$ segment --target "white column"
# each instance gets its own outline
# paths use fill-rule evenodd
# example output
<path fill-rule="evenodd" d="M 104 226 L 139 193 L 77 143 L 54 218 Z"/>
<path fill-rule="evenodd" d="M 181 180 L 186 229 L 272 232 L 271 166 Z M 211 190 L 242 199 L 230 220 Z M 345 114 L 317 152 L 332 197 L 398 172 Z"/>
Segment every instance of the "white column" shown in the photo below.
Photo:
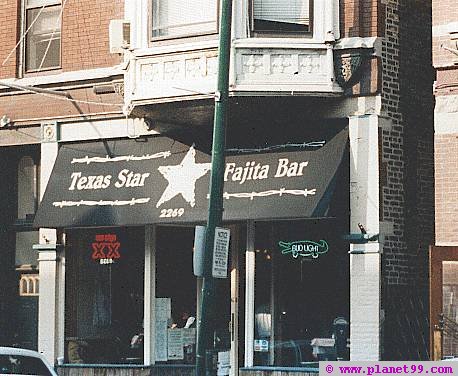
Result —
<path fill-rule="evenodd" d="M 350 360 L 380 360 L 380 317 L 381 283 L 380 254 L 382 246 L 377 242 L 370 242 L 366 244 L 352 244 L 350 250 Z M 350 150 L 350 206 L 351 210 L 350 227 L 350 233 L 360 233 L 358 223 L 362 224 L 370 234 L 379 234 L 379 164 L 378 117 L 375 115 L 350 117 L 349 126 Z"/>
<path fill-rule="evenodd" d="M 39 229 L 39 244 L 35 245 L 34 249 L 38 251 L 38 255 L 40 286 L 38 317 L 38 349 L 46 358 L 51 364 L 55 363 L 56 358 L 64 356 L 64 290 L 65 286 L 64 281 L 65 278 L 64 273 L 65 269 L 62 248 L 57 245 L 57 237 L 55 229 Z M 43 142 L 41 146 L 40 194 L 40 199 L 42 198 L 50 177 L 53 166 L 57 156 L 58 148 L 58 142 Z"/>
<path fill-rule="evenodd" d="M 148 224 L 145 228 L 145 261 L 144 294 L 144 364 L 151 365 L 155 363 L 155 279 L 155 231 L 156 227 Z"/>
<path fill-rule="evenodd" d="M 60 253 L 57 249 L 56 244 L 41 244 L 33 246 L 38 252 L 39 271 L 40 281 L 39 306 L 38 319 L 38 349 L 46 358 L 53 365 L 57 357 L 63 356 L 63 322 L 60 322 L 61 316 L 60 312 L 65 303 L 61 300 L 60 287 L 61 289 L 60 278 L 61 273 L 59 265 Z"/>

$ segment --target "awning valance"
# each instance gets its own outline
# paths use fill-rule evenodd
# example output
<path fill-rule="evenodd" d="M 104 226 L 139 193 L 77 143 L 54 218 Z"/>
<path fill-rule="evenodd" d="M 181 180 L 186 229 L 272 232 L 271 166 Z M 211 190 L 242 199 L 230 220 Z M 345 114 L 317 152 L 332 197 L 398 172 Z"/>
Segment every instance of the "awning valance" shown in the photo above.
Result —
<path fill-rule="evenodd" d="M 150 137 L 143 139 L 128 139 L 66 144 L 61 146 L 45 193 L 35 218 L 34 227 L 58 228 L 90 226 L 115 226 L 206 221 L 207 212 L 210 170 L 210 156 L 199 151 L 192 147 L 165 137 Z M 228 156 L 224 173 L 224 220 L 291 218 L 325 217 L 338 170 L 344 161 L 348 135 L 347 128 L 330 137 L 323 146 L 298 151 L 262 153 Z"/>

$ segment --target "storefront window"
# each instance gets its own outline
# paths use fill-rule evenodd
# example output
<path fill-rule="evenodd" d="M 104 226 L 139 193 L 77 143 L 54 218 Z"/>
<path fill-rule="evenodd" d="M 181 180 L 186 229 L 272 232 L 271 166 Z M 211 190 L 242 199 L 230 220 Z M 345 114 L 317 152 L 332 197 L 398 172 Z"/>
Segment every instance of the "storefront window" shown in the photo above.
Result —
<path fill-rule="evenodd" d="M 141 343 L 143 332 L 144 248 L 144 227 L 106 228 L 73 230 L 67 232 L 66 249 L 66 291 L 65 330 L 66 362 L 71 363 L 143 363 L 143 349 Z"/>
<path fill-rule="evenodd" d="M 328 359 L 348 358 L 348 349 L 347 345 L 349 310 L 349 286 L 348 245 L 341 240 L 344 230 L 335 219 L 320 219 L 320 220 L 273 222 L 256 223 L 255 238 L 256 269 L 255 273 L 254 364 L 266 366 L 301 366 L 313 361 Z M 336 338 L 335 332 L 337 323 L 345 329 L 339 335 L 345 339 Z"/>
<path fill-rule="evenodd" d="M 156 290 L 155 313 L 155 359 L 157 363 L 186 364 L 195 364 L 196 348 L 196 333 L 201 285 L 201 279 L 196 277 L 193 273 L 193 251 L 195 231 L 193 227 L 158 226 L 156 232 Z M 216 316 L 211 319 L 214 331 L 213 336 L 213 345 L 215 349 L 230 349 L 229 325 L 230 321 L 230 276 L 225 279 L 215 279 L 214 283 L 217 293 L 215 307 Z"/>
<path fill-rule="evenodd" d="M 187 364 L 195 364 L 196 331 L 197 323 L 197 279 L 192 272 L 194 232 L 194 227 L 180 227 L 162 226 L 157 228 L 156 259 L 156 315 L 155 336 L 156 362 L 161 362 Z"/>

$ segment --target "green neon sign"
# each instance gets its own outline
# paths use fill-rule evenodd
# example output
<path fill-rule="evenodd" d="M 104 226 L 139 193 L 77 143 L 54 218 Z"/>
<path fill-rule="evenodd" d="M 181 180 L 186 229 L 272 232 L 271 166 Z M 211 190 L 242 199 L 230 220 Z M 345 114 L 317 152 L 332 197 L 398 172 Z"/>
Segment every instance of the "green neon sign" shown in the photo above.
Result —
<path fill-rule="evenodd" d="M 316 242 L 309 240 L 298 240 L 300 241 L 286 242 L 281 241 L 277 244 L 280 246 L 282 254 L 287 254 L 291 253 L 293 258 L 298 258 L 298 256 L 305 257 L 311 257 L 315 259 L 319 257 L 319 256 L 328 252 L 329 246 L 325 240 L 321 240 Z"/>

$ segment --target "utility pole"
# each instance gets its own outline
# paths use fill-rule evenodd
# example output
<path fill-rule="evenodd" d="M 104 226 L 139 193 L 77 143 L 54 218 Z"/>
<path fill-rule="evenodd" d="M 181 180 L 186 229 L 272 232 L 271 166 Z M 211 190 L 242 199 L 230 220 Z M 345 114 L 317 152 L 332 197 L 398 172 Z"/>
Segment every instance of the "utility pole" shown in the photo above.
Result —
<path fill-rule="evenodd" d="M 202 287 L 200 314 L 197 330 L 196 369 L 196 376 L 206 376 L 206 351 L 213 348 L 213 338 L 215 327 L 216 310 L 215 303 L 215 282 L 212 275 L 213 249 L 216 227 L 221 225 L 223 210 L 223 195 L 225 160 L 225 130 L 228 116 L 229 94 L 229 75 L 231 40 L 232 0 L 221 0 L 221 15 L 219 41 L 217 89 L 215 95 L 215 106 L 213 131 L 211 173 L 209 193 L 210 192 L 204 254 L 204 273 Z"/>

